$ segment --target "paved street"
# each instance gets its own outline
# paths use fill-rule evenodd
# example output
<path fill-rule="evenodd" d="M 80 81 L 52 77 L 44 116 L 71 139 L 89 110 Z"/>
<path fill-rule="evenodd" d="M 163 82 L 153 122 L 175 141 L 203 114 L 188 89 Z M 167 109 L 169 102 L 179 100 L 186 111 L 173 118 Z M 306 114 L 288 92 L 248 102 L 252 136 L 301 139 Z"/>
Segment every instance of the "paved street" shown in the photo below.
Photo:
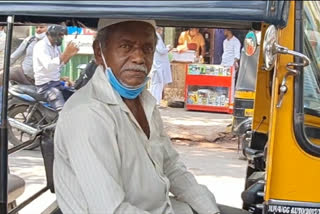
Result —
<path fill-rule="evenodd" d="M 237 207 L 241 207 L 241 200 L 240 195 L 244 185 L 244 179 L 246 166 L 246 162 L 238 159 L 235 141 L 227 142 L 222 140 L 215 143 L 210 143 L 210 140 L 214 140 L 214 136 L 220 136 L 216 132 L 225 132 L 227 124 L 231 123 L 231 116 L 226 114 L 218 114 L 198 112 L 188 112 L 181 109 L 174 109 L 166 108 L 161 110 L 165 127 L 170 130 L 172 138 L 174 130 L 179 130 L 184 129 L 184 133 L 177 133 L 174 143 L 175 147 L 181 155 L 182 160 L 185 162 L 189 170 L 196 175 L 197 180 L 201 183 L 207 185 L 215 195 L 218 202 L 224 204 Z M 10 158 L 10 169 L 13 174 L 17 174 L 25 179 L 27 183 L 26 191 L 18 202 L 20 202 L 44 186 L 46 182 L 42 160 L 39 149 L 35 151 L 21 151 Z M 19 213 L 22 214 L 40 213 L 55 200 L 55 196 L 51 193 L 47 192 L 36 201 Z"/>

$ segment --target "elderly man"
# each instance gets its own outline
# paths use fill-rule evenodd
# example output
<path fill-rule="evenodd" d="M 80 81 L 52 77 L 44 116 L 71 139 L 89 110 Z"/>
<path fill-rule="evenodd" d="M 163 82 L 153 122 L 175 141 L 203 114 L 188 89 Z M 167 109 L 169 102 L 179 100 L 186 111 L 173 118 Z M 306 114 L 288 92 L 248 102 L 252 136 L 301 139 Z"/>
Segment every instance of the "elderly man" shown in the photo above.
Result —
<path fill-rule="evenodd" d="M 98 67 L 91 80 L 68 100 L 60 114 L 55 134 L 55 153 L 54 178 L 58 204 L 63 213 L 90 213 L 167 214 L 172 213 L 181 214 L 204 213 L 212 214 L 219 213 L 213 194 L 204 186 L 198 184 L 193 176 L 179 160 L 178 153 L 174 150 L 168 137 L 165 133 L 159 111 L 156 107 L 156 101 L 145 88 L 152 63 L 157 40 L 154 21 L 106 20 L 100 20 L 98 26 L 99 31 L 96 39 L 93 44 L 95 57 Z M 170 192 L 176 197 L 169 197 Z"/>

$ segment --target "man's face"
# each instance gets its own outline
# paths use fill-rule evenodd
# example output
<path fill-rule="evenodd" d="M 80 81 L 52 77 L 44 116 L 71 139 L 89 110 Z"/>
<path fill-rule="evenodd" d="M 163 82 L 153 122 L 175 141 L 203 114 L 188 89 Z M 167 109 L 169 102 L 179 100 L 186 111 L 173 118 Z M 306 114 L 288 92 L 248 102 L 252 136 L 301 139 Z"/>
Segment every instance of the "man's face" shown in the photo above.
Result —
<path fill-rule="evenodd" d="M 141 22 L 124 22 L 118 24 L 113 30 L 106 42 L 106 45 L 103 51 L 104 56 L 108 65 L 112 70 L 117 79 L 124 84 L 131 86 L 136 86 L 142 84 L 149 73 L 153 62 L 153 57 L 155 49 L 156 41 L 154 28 L 150 24 Z M 100 59 L 98 63 L 103 64 Z"/>
<path fill-rule="evenodd" d="M 224 31 L 224 35 L 225 37 L 229 37 L 231 35 L 231 31 L 226 29 Z"/>
<path fill-rule="evenodd" d="M 47 26 L 45 25 L 37 25 L 36 28 L 36 33 L 39 34 L 46 32 L 47 32 Z"/>
<path fill-rule="evenodd" d="M 199 31 L 199 29 L 197 28 L 190 28 L 189 31 L 190 36 L 195 36 Z"/>

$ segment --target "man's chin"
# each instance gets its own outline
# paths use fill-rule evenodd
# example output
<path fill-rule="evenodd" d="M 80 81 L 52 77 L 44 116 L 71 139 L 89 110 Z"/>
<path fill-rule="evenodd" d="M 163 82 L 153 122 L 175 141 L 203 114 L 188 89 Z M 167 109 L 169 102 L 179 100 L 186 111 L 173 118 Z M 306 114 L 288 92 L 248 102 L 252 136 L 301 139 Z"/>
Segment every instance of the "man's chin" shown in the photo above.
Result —
<path fill-rule="evenodd" d="M 131 81 L 125 81 L 127 82 L 122 82 L 123 85 L 130 87 L 136 87 L 142 84 L 143 84 L 144 81 L 133 81 L 135 82 Z"/>

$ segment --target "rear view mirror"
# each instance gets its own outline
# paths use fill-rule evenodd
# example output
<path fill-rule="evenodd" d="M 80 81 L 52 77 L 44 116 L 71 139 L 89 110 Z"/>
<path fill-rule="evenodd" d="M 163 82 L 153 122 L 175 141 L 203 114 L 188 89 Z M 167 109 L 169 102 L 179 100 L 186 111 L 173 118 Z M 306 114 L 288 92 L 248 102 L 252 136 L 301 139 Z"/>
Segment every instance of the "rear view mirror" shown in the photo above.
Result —
<path fill-rule="evenodd" d="M 277 39 L 277 31 L 274 25 L 270 25 L 266 31 L 263 43 L 263 55 L 265 67 L 265 70 L 270 71 L 274 66 L 276 58 L 276 53 L 277 53 L 276 49 Z"/>
<path fill-rule="evenodd" d="M 286 84 L 288 76 L 296 76 L 300 70 L 296 68 L 308 66 L 310 64 L 310 60 L 307 56 L 303 54 L 289 49 L 278 44 L 277 39 L 277 31 L 275 26 L 274 25 L 270 25 L 267 30 L 265 36 L 263 46 L 264 67 L 265 70 L 269 71 L 274 67 L 277 54 L 286 54 L 301 58 L 304 62 L 289 62 L 286 67 L 287 71 L 283 78 L 279 89 L 280 93 L 277 105 L 277 109 L 281 107 L 284 96 L 288 90 L 288 88 Z"/>

